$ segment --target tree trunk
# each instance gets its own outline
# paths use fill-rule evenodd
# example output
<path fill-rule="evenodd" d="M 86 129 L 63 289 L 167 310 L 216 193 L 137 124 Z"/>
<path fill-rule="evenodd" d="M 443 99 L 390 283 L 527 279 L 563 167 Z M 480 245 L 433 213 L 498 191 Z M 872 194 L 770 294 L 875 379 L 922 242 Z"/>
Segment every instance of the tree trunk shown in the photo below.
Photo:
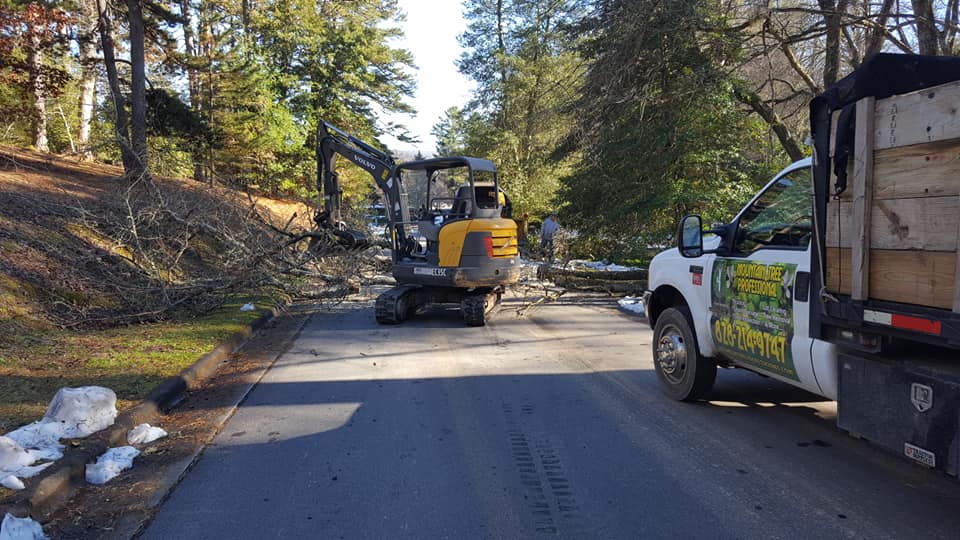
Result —
<path fill-rule="evenodd" d="M 869 33 L 869 37 L 864 54 L 864 60 L 881 51 L 886 38 L 886 27 L 893 5 L 894 0 L 884 0 L 876 17 L 873 30 Z"/>
<path fill-rule="evenodd" d="M 933 0 L 912 0 L 913 11 L 916 18 L 916 24 L 917 38 L 919 49 L 919 53 L 923 55 L 934 55 L 938 54 L 938 32 L 935 23 L 933 5 Z"/>
<path fill-rule="evenodd" d="M 205 4 L 201 4 L 199 27 L 199 48 L 198 52 L 204 56 L 204 69 L 206 73 L 205 81 L 198 81 L 202 95 L 202 109 L 208 126 L 213 127 L 214 123 L 213 113 L 214 91 L 214 41 L 212 15 L 212 8 Z M 206 165 L 204 173 L 206 183 L 212 187 L 215 180 L 215 166 L 213 149 L 210 145 L 206 150 Z"/>
<path fill-rule="evenodd" d="M 99 30 L 104 58 L 105 68 L 115 107 L 115 132 L 121 153 L 125 174 L 131 175 L 136 167 L 136 159 L 129 138 L 129 122 L 126 110 L 125 100 L 120 85 L 117 71 L 114 44 L 112 36 L 112 26 L 108 9 L 108 0 L 97 0 Z"/>
<path fill-rule="evenodd" d="M 503 4 L 503 0 L 497 0 L 496 7 L 496 21 L 498 49 L 499 56 L 498 60 L 500 75 L 500 86 L 501 108 L 500 106 L 501 122 L 509 115 L 506 90 L 507 78 L 507 73 L 506 62 L 507 54 L 504 35 L 505 30 L 503 26 L 504 22 Z"/>
<path fill-rule="evenodd" d="M 839 78 L 842 25 L 842 16 L 846 11 L 848 0 L 818 0 L 826 28 L 826 35 L 824 57 L 823 88 L 827 88 L 834 84 Z"/>
<path fill-rule="evenodd" d="M 93 156 L 89 143 L 91 125 L 95 103 L 97 48 L 96 40 L 97 22 L 96 7 L 93 0 L 81 0 L 80 5 L 80 20 L 78 26 L 78 43 L 80 55 L 81 73 L 81 91 L 79 113 L 79 122 L 78 143 L 83 160 L 91 160 Z"/>
<path fill-rule="evenodd" d="M 140 0 L 127 0 L 130 41 L 131 67 L 131 141 L 137 167 L 134 172 L 137 177 L 147 173 L 148 166 L 147 151 L 146 120 L 146 88 L 145 65 L 144 22 L 140 4 Z"/>
<path fill-rule="evenodd" d="M 182 29 L 184 37 L 184 42 L 185 54 L 187 58 L 186 72 L 188 81 L 188 86 L 191 108 L 196 112 L 200 111 L 200 101 L 198 82 L 198 76 L 195 64 L 197 55 L 196 42 L 192 25 L 191 14 L 190 0 L 181 0 L 180 5 L 181 17 L 183 18 Z"/>
<path fill-rule="evenodd" d="M 28 61 L 30 68 L 31 87 L 33 96 L 33 110 L 34 114 L 33 125 L 33 145 L 39 152 L 49 152 L 49 148 L 47 136 L 47 126 L 41 45 L 42 37 L 42 30 L 31 27 L 28 31 Z"/>
<path fill-rule="evenodd" d="M 201 92 L 199 86 L 199 77 L 196 65 L 198 53 L 192 18 L 191 0 L 180 0 L 180 9 L 183 20 L 182 25 L 186 63 L 185 67 L 188 83 L 189 98 L 191 109 L 200 116 L 201 113 Z M 204 175 L 204 156 L 202 148 L 193 148 L 191 152 L 191 158 L 193 165 L 193 178 L 198 181 L 203 181 Z"/>
<path fill-rule="evenodd" d="M 956 55 L 955 40 L 958 30 L 958 24 L 960 24 L 960 1 L 956 0 L 949 0 L 945 12 L 946 14 L 943 25 L 943 30 L 940 34 L 940 43 L 941 51 L 946 55 Z"/>
<path fill-rule="evenodd" d="M 804 153 L 800 145 L 791 133 L 786 125 L 769 104 L 765 103 L 756 93 L 751 90 L 741 88 L 735 89 L 735 95 L 739 101 L 751 107 L 768 125 L 774 132 L 783 148 L 792 160 L 796 161 L 805 157 Z"/>

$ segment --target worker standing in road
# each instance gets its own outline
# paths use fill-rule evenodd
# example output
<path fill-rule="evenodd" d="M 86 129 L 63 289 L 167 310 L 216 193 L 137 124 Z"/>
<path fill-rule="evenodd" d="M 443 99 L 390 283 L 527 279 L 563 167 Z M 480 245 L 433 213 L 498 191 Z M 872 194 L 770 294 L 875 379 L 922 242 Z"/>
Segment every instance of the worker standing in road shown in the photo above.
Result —
<path fill-rule="evenodd" d="M 552 260 L 554 247 L 554 238 L 560 227 L 557 217 L 557 213 L 554 211 L 543 221 L 540 232 L 541 234 L 541 249 L 545 250 L 548 258 Z"/>

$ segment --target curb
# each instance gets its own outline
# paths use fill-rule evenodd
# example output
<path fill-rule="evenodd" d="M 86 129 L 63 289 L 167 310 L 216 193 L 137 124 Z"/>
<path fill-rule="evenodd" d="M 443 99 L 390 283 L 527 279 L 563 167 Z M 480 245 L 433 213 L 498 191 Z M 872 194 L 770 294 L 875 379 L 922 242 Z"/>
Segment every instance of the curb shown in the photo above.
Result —
<path fill-rule="evenodd" d="M 283 311 L 285 306 L 274 306 L 266 313 L 201 357 L 193 364 L 174 376 L 168 378 L 153 389 L 141 403 L 121 413 L 111 426 L 82 439 L 68 440 L 63 457 L 40 474 L 28 488 L 16 495 L 3 511 L 8 512 L 18 517 L 29 516 L 42 523 L 65 505 L 76 491 L 85 484 L 85 467 L 111 447 L 126 444 L 126 434 L 134 427 L 140 424 L 153 422 L 184 399 L 187 391 L 196 387 L 198 382 L 212 375 L 217 369 L 220 363 L 245 344 L 252 334 Z"/>

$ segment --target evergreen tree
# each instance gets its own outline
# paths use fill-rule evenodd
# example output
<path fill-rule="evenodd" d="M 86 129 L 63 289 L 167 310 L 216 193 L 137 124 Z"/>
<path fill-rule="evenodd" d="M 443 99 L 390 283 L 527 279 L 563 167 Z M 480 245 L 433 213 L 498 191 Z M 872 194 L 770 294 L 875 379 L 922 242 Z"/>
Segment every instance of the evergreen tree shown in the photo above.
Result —
<path fill-rule="evenodd" d="M 462 155 L 466 153 L 466 142 L 467 134 L 463 111 L 458 107 L 451 107 L 445 111 L 444 116 L 431 130 L 431 134 L 436 137 L 437 145 L 435 150 L 437 156 L 451 156 Z"/>
<path fill-rule="evenodd" d="M 699 32 L 692 29 L 709 27 L 707 17 L 716 15 L 717 4 L 709 0 L 663 2 L 651 0 L 611 0 L 602 3 L 590 25 L 592 36 L 584 50 L 591 64 L 577 109 L 581 112 L 571 138 L 584 155 L 581 168 L 563 179 L 563 198 L 569 202 L 567 216 L 570 224 L 603 243 L 633 242 L 663 244 L 671 237 L 675 223 L 684 213 L 701 212 L 708 221 L 730 218 L 730 212 L 757 186 L 752 180 L 766 177 L 768 171 L 756 149 L 764 149 L 763 126 L 748 119 L 733 98 L 735 82 L 721 66 L 737 59 L 740 45 L 724 33 Z"/>
<path fill-rule="evenodd" d="M 572 27 L 584 16 L 586 2 L 579 0 L 468 0 L 465 4 L 468 27 L 460 42 L 467 48 L 459 63 L 460 70 L 478 82 L 477 92 L 458 121 L 465 124 L 464 144 L 468 152 L 490 158 L 499 165 L 503 185 L 509 191 L 518 212 L 545 213 L 553 206 L 559 177 L 569 173 L 575 160 L 572 156 L 557 160 L 555 154 L 562 141 L 573 115 L 569 105 L 577 98 L 585 66 L 576 50 L 578 38 Z"/>
<path fill-rule="evenodd" d="M 47 99 L 59 95 L 70 78 L 68 71 L 58 64 L 57 60 L 64 45 L 62 37 L 70 19 L 69 14 L 63 10 L 43 2 L 15 2 L 0 8 L 0 102 L 0 108 L 7 118 L 25 120 L 30 125 L 31 142 L 36 149 L 43 152 L 49 151 L 47 128 Z"/>

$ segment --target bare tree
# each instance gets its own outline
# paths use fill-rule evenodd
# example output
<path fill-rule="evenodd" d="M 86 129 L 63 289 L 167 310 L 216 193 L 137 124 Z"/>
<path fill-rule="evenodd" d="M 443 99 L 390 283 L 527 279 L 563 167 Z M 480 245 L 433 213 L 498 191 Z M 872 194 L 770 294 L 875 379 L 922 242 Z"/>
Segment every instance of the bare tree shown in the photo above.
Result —
<path fill-rule="evenodd" d="M 111 248 L 109 257 L 96 249 L 86 256 L 96 260 L 97 271 L 89 285 L 117 299 L 117 308 L 64 313 L 61 318 L 62 325 L 108 324 L 161 319 L 174 312 L 201 312 L 217 306 L 230 294 L 266 288 L 283 291 L 296 297 L 339 298 L 357 290 L 361 274 L 382 271 L 374 258 L 365 253 L 345 251 L 321 233 L 309 231 L 309 210 L 281 222 L 254 199 L 225 188 L 203 188 L 158 180 L 149 175 L 128 178 L 124 189 L 114 191 L 116 196 L 100 199 L 98 208 L 89 208 L 81 204 L 62 210 Z"/>
<path fill-rule="evenodd" d="M 120 149 L 125 173 L 129 177 L 139 177 L 147 174 L 146 115 L 146 84 L 144 54 L 144 22 L 139 0 L 126 0 L 127 20 L 129 28 L 131 77 L 130 86 L 130 115 L 127 114 L 127 100 L 123 93 L 117 68 L 117 62 L 112 32 L 111 12 L 108 0 L 97 0 L 99 27 L 104 60 L 116 113 L 115 131 Z"/>
<path fill-rule="evenodd" d="M 28 31 L 28 62 L 31 67 L 32 81 L 33 108 L 34 112 L 33 125 L 33 145 L 38 151 L 45 152 L 49 151 L 47 135 L 47 125 L 43 70 L 43 64 L 41 48 L 41 33 L 33 25 Z"/>
<path fill-rule="evenodd" d="M 934 55 L 938 54 L 939 48 L 939 36 L 934 15 L 934 11 L 933 0 L 912 0 L 913 13 L 916 19 L 915 26 L 916 24 L 917 43 L 920 54 L 929 55 Z"/>
<path fill-rule="evenodd" d="M 78 25 L 78 38 L 81 74 L 81 91 L 79 113 L 79 123 L 78 142 L 83 159 L 92 159 L 92 152 L 89 147 L 90 129 L 95 103 L 95 96 L 97 76 L 96 65 L 98 61 L 97 54 L 97 39 L 96 35 L 98 21 L 96 0 L 80 0 L 80 5 Z"/>
<path fill-rule="evenodd" d="M 130 174 L 136 169 L 136 160 L 129 134 L 129 119 L 126 109 L 126 99 L 120 85 L 115 49 L 112 33 L 113 32 L 110 7 L 108 0 L 97 0 L 98 16 L 98 22 L 105 67 L 115 109 L 115 133 L 120 151 L 125 173 Z"/>
<path fill-rule="evenodd" d="M 23 22 L 26 28 L 24 39 L 26 45 L 27 67 L 29 75 L 33 111 L 32 128 L 33 144 L 36 149 L 42 152 L 49 152 L 49 147 L 47 133 L 46 98 L 50 84 L 43 60 L 43 50 L 47 36 L 52 13 L 44 7 L 38 4 L 29 4 L 23 11 Z"/>
<path fill-rule="evenodd" d="M 747 53 L 744 62 L 734 68 L 735 73 L 749 83 L 737 89 L 736 96 L 767 123 L 785 151 L 793 158 L 801 148 L 795 135 L 806 131 L 806 105 L 812 97 L 829 87 L 872 55 L 891 50 L 908 53 L 935 54 L 953 54 L 958 27 L 960 0 L 949 0 L 939 3 L 928 0 L 806 0 L 795 2 L 732 3 L 728 29 L 740 37 Z"/>
<path fill-rule="evenodd" d="M 863 57 L 867 58 L 880 52 L 885 43 L 888 32 L 887 26 L 891 13 L 894 4 L 894 0 L 884 0 L 876 15 L 871 28 L 869 30 L 869 34 L 864 51 Z"/>
<path fill-rule="evenodd" d="M 179 6 L 183 39 L 184 55 L 183 68 L 187 76 L 189 101 L 192 110 L 199 115 L 206 113 L 202 108 L 201 90 L 199 84 L 199 71 L 197 67 L 198 55 L 197 41 L 194 30 L 193 23 L 194 15 L 192 7 L 193 3 L 189 0 L 179 0 Z M 205 177 L 203 158 L 199 149 L 193 149 L 192 154 L 194 180 L 201 180 Z M 244 13 L 244 24 L 247 25 L 249 21 L 249 3 L 245 1 L 243 5 Z"/>
<path fill-rule="evenodd" d="M 147 106 L 146 101 L 145 50 L 144 20 L 140 0 L 127 0 L 131 64 L 131 129 L 130 134 L 133 153 L 135 157 L 135 170 L 127 172 L 137 176 L 146 174 L 148 167 L 146 123 Z"/>

